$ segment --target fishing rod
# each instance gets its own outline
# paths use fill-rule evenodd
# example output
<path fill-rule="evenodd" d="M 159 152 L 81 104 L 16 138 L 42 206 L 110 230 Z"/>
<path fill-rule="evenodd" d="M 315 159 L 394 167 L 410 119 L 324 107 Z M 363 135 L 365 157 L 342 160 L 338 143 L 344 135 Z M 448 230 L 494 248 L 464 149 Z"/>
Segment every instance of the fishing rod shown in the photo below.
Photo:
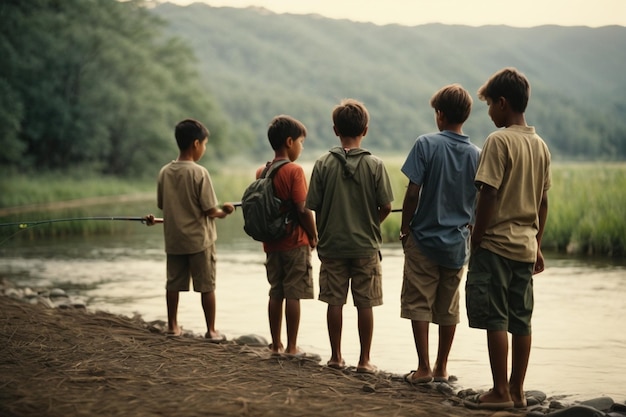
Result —
<path fill-rule="evenodd" d="M 18 222 L 0 223 L 0 227 L 17 227 L 18 230 L 0 242 L 0 246 L 24 230 L 45 224 L 49 224 L 62 222 L 81 221 L 137 221 L 147 225 L 147 221 L 145 217 L 135 217 L 113 216 L 109 216 L 107 217 L 79 217 L 69 218 L 51 219 L 26 222 Z M 153 223 L 163 223 L 163 218 L 155 218 Z"/>
<path fill-rule="evenodd" d="M 241 207 L 242 203 L 240 202 L 235 202 L 237 203 L 232 203 L 234 207 Z M 402 212 L 402 208 L 398 208 L 396 209 L 392 209 L 391 212 Z"/>
<path fill-rule="evenodd" d="M 51 219 L 27 222 L 0 223 L 0 227 L 12 227 L 17 226 L 21 230 L 22 230 L 44 224 L 56 223 L 60 222 L 81 221 L 101 220 L 116 221 L 138 221 L 145 224 L 147 219 L 144 217 L 123 217 L 113 216 L 111 217 L 79 217 L 69 218 Z M 155 218 L 155 223 L 162 223 L 164 219 L 160 218 Z"/>

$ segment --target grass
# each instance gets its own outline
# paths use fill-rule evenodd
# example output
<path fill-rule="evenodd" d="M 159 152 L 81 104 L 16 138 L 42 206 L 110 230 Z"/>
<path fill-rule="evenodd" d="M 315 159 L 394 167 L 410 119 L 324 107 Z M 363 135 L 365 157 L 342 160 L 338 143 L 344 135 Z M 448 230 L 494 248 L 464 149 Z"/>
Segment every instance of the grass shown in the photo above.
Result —
<path fill-rule="evenodd" d="M 543 248 L 564 253 L 594 255 L 623 256 L 626 252 L 626 163 L 573 163 L 553 165 L 553 184 L 549 194 L 549 217 L 543 241 Z M 126 195 L 143 195 L 146 199 L 124 204 L 125 209 L 140 214 L 156 211 L 154 200 L 154 181 L 131 181 L 112 178 L 86 178 L 74 179 L 61 176 L 47 175 L 39 177 L 14 176 L 0 179 L 0 210 L 4 208 L 95 197 Z M 243 191 L 252 179 L 254 167 L 243 167 L 212 169 L 211 174 L 216 193 L 221 201 L 239 201 Z M 62 236 L 75 234 L 118 233 L 125 231 L 124 222 L 72 222 L 57 224 L 53 227 L 40 227 L 28 232 L 32 236 Z M 96 206 L 29 212 L 26 220 L 32 221 L 52 218 L 85 217 L 100 215 L 126 215 L 115 211 L 120 209 L 120 204 L 110 203 Z M 400 165 L 397 160 L 387 164 L 395 199 L 392 208 L 401 208 L 408 179 L 400 172 Z M 382 226 L 383 236 L 386 242 L 396 241 L 400 229 L 401 213 L 391 213 Z M 1 216 L 0 222 L 24 221 L 24 213 Z M 3 229 L 0 239 L 6 234 Z"/>

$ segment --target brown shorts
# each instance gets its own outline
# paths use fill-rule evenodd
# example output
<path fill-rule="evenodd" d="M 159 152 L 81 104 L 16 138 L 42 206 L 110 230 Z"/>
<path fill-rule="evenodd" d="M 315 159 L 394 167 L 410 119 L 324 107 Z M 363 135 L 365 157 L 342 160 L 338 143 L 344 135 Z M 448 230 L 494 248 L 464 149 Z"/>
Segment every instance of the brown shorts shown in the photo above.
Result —
<path fill-rule="evenodd" d="M 291 250 L 283 251 L 271 252 L 267 254 L 265 263 L 268 281 L 271 287 L 269 293 L 270 298 L 281 299 L 313 299 L 314 295 L 311 260 L 311 249 L 307 246 L 301 246 Z"/>
<path fill-rule="evenodd" d="M 355 307 L 372 307 L 382 305 L 382 271 L 379 252 L 368 258 L 350 258 L 346 259 L 336 258 L 320 258 L 321 262 L 319 281 L 320 288 L 319 299 L 331 305 L 336 306 L 346 304 L 348 289 L 350 285 Z"/>
<path fill-rule="evenodd" d="M 193 281 L 193 287 L 195 292 L 205 293 L 214 291 L 216 284 L 216 260 L 215 245 L 212 245 L 204 251 L 193 254 L 174 255 L 170 254 L 167 255 L 167 277 L 166 290 L 171 291 L 189 291 L 190 281 L 190 277 Z"/>
<path fill-rule="evenodd" d="M 465 268 L 453 269 L 445 268 L 434 263 L 421 252 L 415 242 L 415 239 L 411 233 L 404 243 L 404 264 L 403 283 L 401 293 L 401 317 L 418 321 L 426 321 L 445 326 L 454 325 L 460 323 L 459 300 L 459 287 Z"/>

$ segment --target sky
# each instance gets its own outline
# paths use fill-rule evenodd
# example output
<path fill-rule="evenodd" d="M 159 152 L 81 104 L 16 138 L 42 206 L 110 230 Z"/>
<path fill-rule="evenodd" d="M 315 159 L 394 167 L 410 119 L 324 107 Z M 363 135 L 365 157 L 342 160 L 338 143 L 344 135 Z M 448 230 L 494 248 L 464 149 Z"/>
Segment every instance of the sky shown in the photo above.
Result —
<path fill-rule="evenodd" d="M 263 7 L 276 13 L 316 14 L 335 19 L 346 19 L 362 22 L 372 22 L 380 25 L 391 24 L 398 24 L 411 26 L 429 23 L 458 24 L 471 26 L 494 25 L 506 25 L 516 27 L 531 27 L 549 24 L 565 26 L 585 26 L 596 27 L 610 25 L 626 26 L 626 0 L 522 0 L 518 1 L 496 0 L 201 0 L 160 0 L 182 5 L 200 2 L 217 7 L 245 7 L 254 6 Z"/>

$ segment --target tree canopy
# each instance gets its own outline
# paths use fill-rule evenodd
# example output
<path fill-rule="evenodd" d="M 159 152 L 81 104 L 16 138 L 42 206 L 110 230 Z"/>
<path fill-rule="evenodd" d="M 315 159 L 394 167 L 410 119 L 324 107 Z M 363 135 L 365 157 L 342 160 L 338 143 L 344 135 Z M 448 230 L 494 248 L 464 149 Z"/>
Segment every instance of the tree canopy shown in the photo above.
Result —
<path fill-rule="evenodd" d="M 0 70 L 0 165 L 21 170 L 64 170 L 74 166 L 85 166 L 96 172 L 123 176 L 136 175 L 153 175 L 156 167 L 176 156 L 177 151 L 172 132 L 177 121 L 191 116 L 207 124 L 215 141 L 220 142 L 226 125 L 218 107 L 201 84 L 192 50 L 178 39 L 163 35 L 163 21 L 150 12 L 140 0 L 121 2 L 110 0 L 7 0 L 0 3 L 0 13 L 3 23 L 0 33 L 0 54 L 3 58 Z"/>

